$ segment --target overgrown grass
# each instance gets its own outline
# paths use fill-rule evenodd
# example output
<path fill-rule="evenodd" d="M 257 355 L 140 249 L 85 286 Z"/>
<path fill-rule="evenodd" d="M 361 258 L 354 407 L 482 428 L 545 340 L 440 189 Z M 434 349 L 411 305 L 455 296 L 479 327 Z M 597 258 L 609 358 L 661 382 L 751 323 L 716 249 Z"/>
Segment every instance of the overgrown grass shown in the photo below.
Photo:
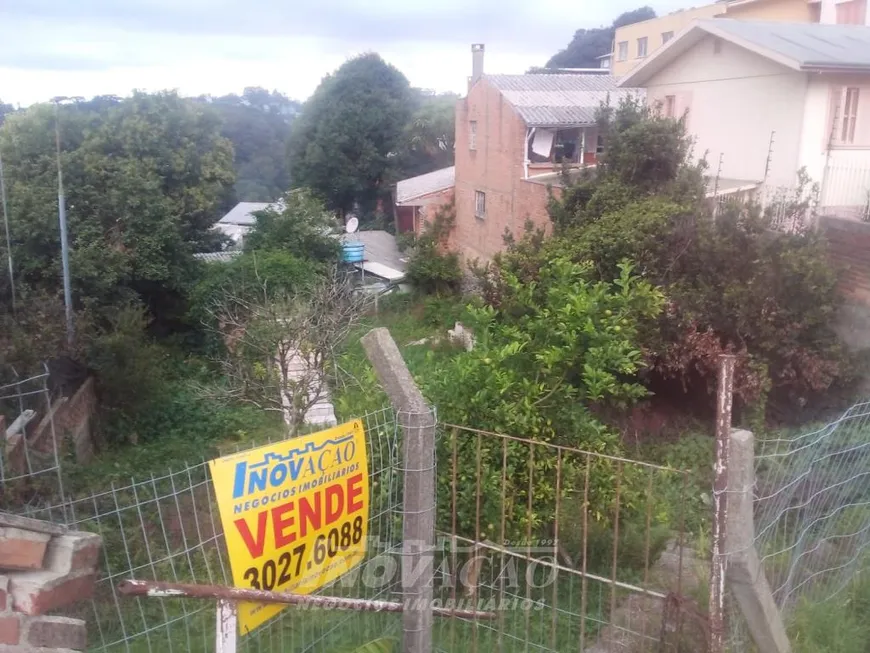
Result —
<path fill-rule="evenodd" d="M 70 459 L 64 462 L 65 491 L 75 496 L 87 495 L 106 489 L 114 483 L 127 483 L 132 478 L 141 480 L 153 475 L 162 476 L 171 468 L 177 469 L 212 458 L 238 446 L 252 446 L 283 437 L 286 429 L 278 412 L 267 412 L 244 404 L 229 404 L 204 396 L 199 388 L 205 383 L 214 382 L 214 373 L 204 361 L 195 357 L 184 358 L 177 355 L 166 368 L 161 390 L 151 398 L 147 407 L 133 416 L 121 415 L 101 415 L 96 426 L 104 445 L 95 460 L 83 466 Z"/>
<path fill-rule="evenodd" d="M 788 632 L 794 653 L 866 653 L 870 648 L 870 574 L 865 570 L 857 575 L 846 588 L 833 598 L 822 602 L 815 601 L 808 597 L 798 605 L 788 626 Z"/>

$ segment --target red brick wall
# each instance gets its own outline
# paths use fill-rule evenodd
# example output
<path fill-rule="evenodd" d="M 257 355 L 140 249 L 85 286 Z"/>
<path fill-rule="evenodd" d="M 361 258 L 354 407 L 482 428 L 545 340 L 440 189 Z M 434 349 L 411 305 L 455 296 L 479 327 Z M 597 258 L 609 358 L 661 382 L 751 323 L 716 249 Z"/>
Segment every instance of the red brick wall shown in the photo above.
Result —
<path fill-rule="evenodd" d="M 822 218 L 822 228 L 829 242 L 833 260 L 844 269 L 840 284 L 841 291 L 851 300 L 870 306 L 870 224 L 837 218 Z"/>
<path fill-rule="evenodd" d="M 546 207 L 547 194 L 545 186 L 524 181 L 524 169 L 526 126 L 506 100 L 484 77 L 470 89 L 467 98 L 458 101 L 456 112 L 456 226 L 452 246 L 467 259 L 486 260 L 503 248 L 503 236 L 506 229 L 515 235 L 521 234 L 527 216 L 540 226 L 548 226 Z M 486 193 L 486 217 L 482 219 L 475 216 L 475 190 Z M 469 121 L 477 121 L 476 150 L 469 150 Z"/>

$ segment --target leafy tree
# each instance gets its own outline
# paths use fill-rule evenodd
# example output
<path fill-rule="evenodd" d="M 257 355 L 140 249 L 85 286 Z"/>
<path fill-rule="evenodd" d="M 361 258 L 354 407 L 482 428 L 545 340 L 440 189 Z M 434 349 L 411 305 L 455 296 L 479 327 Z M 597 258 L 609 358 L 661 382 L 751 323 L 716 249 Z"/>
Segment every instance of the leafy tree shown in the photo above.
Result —
<path fill-rule="evenodd" d="M 650 284 L 634 274 L 630 265 L 622 265 L 615 281 L 597 281 L 590 266 L 554 258 L 542 271 L 535 284 L 526 283 L 505 267 L 490 268 L 491 280 L 498 288 L 499 303 L 469 310 L 475 337 L 474 350 L 456 355 L 442 363 L 423 378 L 425 395 L 438 407 L 440 420 L 500 433 L 519 434 L 532 440 L 610 454 L 620 454 L 619 437 L 595 418 L 589 409 L 595 405 L 623 405 L 647 394 L 636 378 L 644 363 L 639 338 L 641 326 L 658 315 L 664 302 L 661 293 Z M 461 524 L 498 524 L 504 496 L 508 536 L 520 536 L 530 526 L 552 523 L 556 489 L 552 480 L 554 461 L 543 448 L 535 450 L 533 498 L 528 498 L 530 462 L 528 447 L 505 443 L 505 447 L 488 445 L 478 454 L 475 440 L 466 440 L 458 453 L 458 460 L 471 461 L 480 456 L 482 471 L 479 516 L 474 493 L 464 494 L 456 510 Z M 613 467 L 602 460 L 590 474 L 590 513 L 602 520 L 613 497 Z M 450 504 L 450 480 L 439 482 L 442 500 Z M 582 481 L 568 470 L 565 487 L 575 487 Z M 625 483 L 625 507 L 630 506 L 633 489 Z M 501 470 L 505 469 L 508 487 L 503 495 Z M 489 529 L 484 535 L 494 537 L 497 533 Z M 527 511 L 530 505 L 536 506 L 532 515 Z M 442 444 L 451 447 L 447 437 Z"/>
<path fill-rule="evenodd" d="M 376 54 L 365 54 L 346 62 L 334 73 L 326 77 L 303 107 L 301 115 L 294 123 L 289 148 L 289 159 L 292 182 L 295 187 L 309 187 L 326 202 L 327 208 L 345 213 L 359 205 L 364 217 L 373 213 L 379 200 L 388 198 L 390 184 L 395 177 L 397 154 L 402 142 L 403 131 L 411 116 L 412 106 L 411 92 L 406 78 L 395 68 L 387 64 Z"/>
<path fill-rule="evenodd" d="M 455 133 L 455 107 L 458 96 L 452 93 L 434 94 L 418 91 L 417 106 L 404 130 L 399 158 L 399 175 L 403 178 L 415 176 L 453 165 L 454 161 Z"/>
<path fill-rule="evenodd" d="M 321 202 L 308 189 L 297 189 L 286 194 L 275 209 L 271 207 L 256 213 L 256 225 L 245 238 L 245 250 L 250 252 L 261 250 L 280 250 L 296 256 L 300 260 L 310 260 L 322 262 L 337 260 L 340 249 L 339 241 L 329 235 L 336 222 Z"/>
<path fill-rule="evenodd" d="M 212 112 L 172 93 L 139 94 L 122 101 L 105 97 L 60 108 L 61 141 L 70 241 L 73 290 L 78 303 L 100 309 L 142 299 L 156 315 L 167 317 L 192 279 L 193 253 L 211 248 L 215 237 L 210 228 L 228 206 L 233 180 L 231 144 L 218 133 L 218 120 Z M 9 200 L 11 232 L 19 282 L 51 292 L 60 287 L 60 255 L 57 213 L 57 186 L 54 133 L 55 107 L 38 105 L 10 116 L 0 131 Z"/>
<path fill-rule="evenodd" d="M 604 27 L 588 29 L 578 29 L 568 46 L 553 56 L 546 64 L 546 68 L 594 68 L 599 66 L 599 57 L 611 52 L 616 28 L 657 17 L 655 11 L 647 5 L 638 9 L 624 13 L 615 19 L 610 27 Z"/>
<path fill-rule="evenodd" d="M 233 94 L 214 98 L 206 96 L 197 99 L 209 106 L 221 118 L 221 134 L 233 144 L 236 175 L 235 194 L 239 201 L 275 201 L 290 187 L 286 153 L 292 122 L 300 110 L 301 104 L 275 91 L 270 92 L 259 87 L 247 87 L 241 96 Z"/>
<path fill-rule="evenodd" d="M 714 215 L 704 196 L 703 164 L 691 161 L 691 141 L 681 120 L 665 119 L 631 101 L 601 115 L 609 149 L 597 174 L 570 188 L 550 208 L 557 236 L 549 240 L 528 236 L 499 261 L 527 284 L 536 284 L 554 258 L 591 263 L 598 279 L 612 279 L 624 259 L 632 260 L 645 278 L 661 287 L 668 299 L 666 312 L 642 336 L 649 366 L 645 379 L 661 386 L 673 385 L 706 402 L 715 390 L 718 357 L 725 352 L 738 356 L 734 392 L 743 405 L 765 406 L 767 397 L 799 408 L 850 375 L 842 348 L 830 325 L 840 300 L 836 289 L 837 273 L 830 267 L 825 240 L 812 230 L 777 231 L 771 216 L 752 203 L 721 206 Z M 787 214 L 807 215 L 806 194 L 798 190 Z M 499 299 L 491 287 L 487 295 L 491 303 Z"/>

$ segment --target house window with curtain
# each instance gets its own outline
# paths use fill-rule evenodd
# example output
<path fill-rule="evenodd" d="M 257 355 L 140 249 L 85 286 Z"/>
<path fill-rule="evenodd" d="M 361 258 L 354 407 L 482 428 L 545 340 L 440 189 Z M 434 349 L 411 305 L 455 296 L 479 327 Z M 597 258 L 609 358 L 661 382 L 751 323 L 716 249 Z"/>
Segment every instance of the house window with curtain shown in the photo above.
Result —
<path fill-rule="evenodd" d="M 663 108 L 664 116 L 668 118 L 674 118 L 676 113 L 676 99 L 675 95 L 666 95 L 663 104 Z"/>
<path fill-rule="evenodd" d="M 623 41 L 618 43 L 617 56 L 617 61 L 626 61 L 628 57 L 628 41 Z"/>
<path fill-rule="evenodd" d="M 648 37 L 642 37 L 637 39 L 637 58 L 644 58 L 647 56 L 648 48 Z"/>
<path fill-rule="evenodd" d="M 486 214 L 486 196 L 484 192 L 480 191 L 475 191 L 475 216 L 478 218 L 484 218 Z"/>
<path fill-rule="evenodd" d="M 841 110 L 842 116 L 839 127 L 839 143 L 846 145 L 850 145 L 855 144 L 855 136 L 858 113 L 860 90 L 858 87 L 848 87 L 843 90 L 843 97 L 841 105 Z"/>

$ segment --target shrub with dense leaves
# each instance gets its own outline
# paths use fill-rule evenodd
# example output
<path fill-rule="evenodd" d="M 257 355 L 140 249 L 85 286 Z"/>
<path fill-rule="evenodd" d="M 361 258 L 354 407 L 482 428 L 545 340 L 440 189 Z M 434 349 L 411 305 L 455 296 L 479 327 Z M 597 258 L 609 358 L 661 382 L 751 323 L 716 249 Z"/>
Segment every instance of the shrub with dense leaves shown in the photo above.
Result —
<path fill-rule="evenodd" d="M 537 283 L 555 257 L 589 263 L 599 279 L 613 279 L 622 260 L 631 260 L 646 279 L 662 288 L 669 301 L 655 327 L 643 331 L 642 340 L 648 364 L 647 381 L 670 380 L 689 390 L 713 394 L 720 354 L 737 355 L 736 394 L 741 403 L 762 405 L 767 395 L 800 407 L 849 375 L 841 346 L 831 327 L 839 300 L 836 290 L 836 273 L 829 262 L 825 240 L 811 229 L 785 232 L 774 229 L 773 218 L 751 203 L 721 206 L 714 215 L 702 201 L 704 187 L 698 172 L 703 168 L 688 161 L 689 144 L 682 122 L 663 118 L 629 103 L 606 115 L 610 137 L 606 162 L 596 178 L 585 179 L 550 204 L 557 235 L 549 239 L 530 233 L 496 261 L 494 267 L 515 273 L 524 283 Z M 660 140 L 679 139 L 682 143 L 658 147 L 656 153 L 638 152 L 638 148 L 661 145 Z M 485 296 L 488 302 L 498 302 L 497 287 L 485 282 Z M 798 215 L 807 210 L 799 197 L 788 213 Z"/>
<path fill-rule="evenodd" d="M 426 223 L 422 234 L 416 240 L 407 266 L 407 279 L 423 294 L 449 294 L 458 291 L 462 277 L 458 255 L 447 250 L 447 240 L 455 222 L 455 207 L 453 202 L 438 208 L 432 220 Z"/>
<path fill-rule="evenodd" d="M 593 404 L 623 405 L 645 395 L 647 390 L 635 380 L 644 363 L 638 336 L 641 325 L 657 316 L 664 300 L 656 289 L 632 273 L 631 265 L 622 265 L 614 281 L 596 281 L 591 267 L 556 258 L 541 272 L 539 280 L 526 284 L 508 270 L 499 270 L 499 305 L 469 309 L 476 342 L 475 348 L 436 365 L 434 370 L 423 379 L 425 395 L 438 407 L 440 420 L 545 442 L 605 453 L 620 453 L 618 436 L 603 425 L 588 410 Z M 513 534 L 523 534 L 531 516 L 534 526 L 551 523 L 555 492 L 550 459 L 543 456 L 530 467 L 527 445 L 510 444 L 505 451 L 491 442 L 483 454 L 483 512 L 486 523 L 497 523 L 501 507 L 501 469 L 506 461 L 511 502 L 508 518 Z M 593 473 L 592 510 L 602 519 L 614 485 L 609 481 L 613 472 L 605 463 Z M 475 504 L 467 494 L 458 510 L 463 523 L 473 523 Z M 458 454 L 462 461 L 476 460 L 475 444 L 465 439 Z M 527 514 L 530 469 L 538 480 L 534 484 L 535 515 Z M 442 479 L 439 490 L 449 491 L 449 479 Z M 471 479 L 471 468 L 460 472 Z"/>

